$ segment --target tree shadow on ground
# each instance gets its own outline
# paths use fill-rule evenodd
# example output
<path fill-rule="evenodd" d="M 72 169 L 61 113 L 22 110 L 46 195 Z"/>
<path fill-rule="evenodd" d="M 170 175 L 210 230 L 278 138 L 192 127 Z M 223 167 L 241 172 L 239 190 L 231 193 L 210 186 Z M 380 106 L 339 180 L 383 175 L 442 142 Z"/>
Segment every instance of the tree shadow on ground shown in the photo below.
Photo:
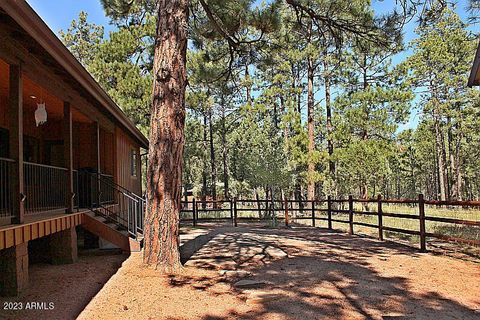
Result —
<path fill-rule="evenodd" d="M 423 290 L 420 294 L 410 288 L 409 279 L 405 277 L 381 275 L 371 264 L 371 259 L 388 259 L 394 255 L 407 255 L 411 257 L 419 257 L 418 253 L 410 247 L 389 242 L 382 242 L 323 229 L 294 228 L 296 229 L 232 228 L 216 235 L 188 261 L 187 266 L 216 270 L 243 270 L 242 276 L 250 272 L 248 279 L 259 281 L 255 288 L 239 289 L 232 286 L 234 294 L 246 303 L 252 306 L 248 312 L 239 313 L 233 305 L 226 318 L 207 314 L 202 318 L 206 320 L 233 319 L 317 319 L 322 318 L 351 319 L 479 319 L 478 313 L 454 300 L 449 299 L 432 290 Z M 169 285 L 176 286 L 192 285 L 197 289 L 207 291 L 221 281 L 233 284 L 241 278 L 232 271 L 233 276 L 205 277 L 200 279 L 188 276 L 172 277 Z"/>

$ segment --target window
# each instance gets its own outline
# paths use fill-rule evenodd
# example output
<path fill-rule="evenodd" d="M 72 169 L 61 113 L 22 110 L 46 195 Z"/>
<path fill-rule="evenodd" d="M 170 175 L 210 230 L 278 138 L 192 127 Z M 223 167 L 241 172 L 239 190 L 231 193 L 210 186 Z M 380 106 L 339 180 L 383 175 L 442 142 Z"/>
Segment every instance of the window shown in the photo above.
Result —
<path fill-rule="evenodd" d="M 137 175 L 137 169 L 138 155 L 136 150 L 132 149 L 131 152 L 131 176 L 136 177 Z"/>

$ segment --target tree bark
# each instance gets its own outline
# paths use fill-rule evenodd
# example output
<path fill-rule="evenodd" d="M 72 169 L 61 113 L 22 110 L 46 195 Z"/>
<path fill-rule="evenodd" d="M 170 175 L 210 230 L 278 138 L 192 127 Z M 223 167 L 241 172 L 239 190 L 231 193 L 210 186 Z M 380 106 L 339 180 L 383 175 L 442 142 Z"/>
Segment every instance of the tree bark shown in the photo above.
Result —
<path fill-rule="evenodd" d="M 212 115 L 213 111 L 214 110 L 210 109 L 209 114 L 209 138 L 210 150 L 211 172 L 211 192 L 212 200 L 215 201 L 217 200 L 216 189 L 217 176 L 217 172 L 215 158 L 215 154 L 213 136 L 213 128 Z M 216 207 L 216 205 L 214 202 L 214 206 Z"/>
<path fill-rule="evenodd" d="M 226 135 L 226 123 L 225 106 L 222 106 L 222 144 L 223 175 L 224 185 L 224 195 L 225 199 L 229 199 L 230 198 L 229 191 L 229 183 L 228 162 L 228 149 Z"/>
<path fill-rule="evenodd" d="M 247 83 L 246 90 L 246 102 L 251 105 L 253 101 L 251 94 L 251 87 L 249 81 L 250 83 L 250 76 L 248 68 L 249 67 L 248 62 L 245 66 L 245 79 Z"/>
<path fill-rule="evenodd" d="M 456 153 L 455 159 L 456 161 L 456 174 L 455 172 L 456 179 L 457 200 L 461 201 L 463 200 L 463 196 L 462 192 L 463 192 L 462 188 L 463 182 L 462 175 L 462 171 L 461 156 L 460 158 L 461 152 L 460 145 L 463 137 L 463 133 L 461 133 L 457 139 L 456 148 L 455 147 Z"/>
<path fill-rule="evenodd" d="M 315 143 L 315 138 L 314 107 L 314 63 L 312 58 L 308 56 L 307 63 L 307 78 L 308 83 L 307 94 L 307 116 L 308 138 L 308 154 L 307 193 L 307 200 L 313 201 L 315 197 L 315 182 L 314 178 L 315 170 L 315 164 L 313 159 L 314 155 Z M 308 32 L 309 34 L 309 38 L 311 37 L 311 33 L 312 25 L 310 24 Z"/>
<path fill-rule="evenodd" d="M 434 111 L 435 115 L 434 125 L 435 129 L 435 138 L 437 154 L 437 167 L 438 171 L 439 191 L 439 197 L 441 201 L 445 201 L 447 192 L 446 188 L 445 165 L 445 147 L 443 143 L 442 134 L 440 126 L 440 122 L 438 114 L 438 111 Z"/>
<path fill-rule="evenodd" d="M 330 83 L 330 79 L 328 75 L 326 75 L 324 81 L 325 96 L 326 116 L 327 141 L 327 147 L 329 158 L 329 174 L 331 179 L 334 184 L 334 195 L 336 195 L 336 187 L 335 170 L 336 172 L 335 163 L 333 157 L 334 148 L 333 141 L 333 134 L 332 115 L 331 104 Z M 324 68 L 327 73 L 328 65 L 325 61 Z"/>
<path fill-rule="evenodd" d="M 447 127 L 448 125 L 447 134 L 447 140 L 449 160 L 448 179 L 448 188 L 449 200 L 457 200 L 458 198 L 456 183 L 456 167 L 455 156 L 453 148 L 453 133 L 451 121 L 451 117 L 447 117 Z"/>
<path fill-rule="evenodd" d="M 202 208 L 206 210 L 206 203 L 208 191 L 207 180 L 208 167 L 207 152 L 207 141 L 208 137 L 207 128 L 207 116 L 206 111 L 204 111 L 203 116 L 203 160 L 202 181 L 202 192 L 201 196 L 202 202 Z"/>
<path fill-rule="evenodd" d="M 183 160 L 185 112 L 186 66 L 188 8 L 188 0 L 160 0 L 158 5 L 157 24 L 153 70 L 154 78 L 150 125 L 149 162 L 147 170 L 147 206 L 144 229 L 145 242 L 143 260 L 147 264 L 164 273 L 176 273 L 182 268 L 180 260 L 179 245 L 179 215 L 181 204 L 181 188 Z"/>

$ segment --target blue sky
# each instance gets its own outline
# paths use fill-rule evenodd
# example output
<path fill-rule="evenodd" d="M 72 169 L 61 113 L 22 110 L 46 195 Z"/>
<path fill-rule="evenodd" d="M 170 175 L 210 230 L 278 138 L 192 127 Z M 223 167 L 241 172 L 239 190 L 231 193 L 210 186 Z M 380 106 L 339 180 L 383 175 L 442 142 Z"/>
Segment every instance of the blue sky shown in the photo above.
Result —
<path fill-rule="evenodd" d="M 30 5 L 55 33 L 57 34 L 60 29 L 67 30 L 72 20 L 77 18 L 80 11 L 86 11 L 88 14 L 88 21 L 104 26 L 106 31 L 112 30 L 112 26 L 109 25 L 109 20 L 105 15 L 101 4 L 99 0 L 26 0 Z"/>
<path fill-rule="evenodd" d="M 100 0 L 26 0 L 53 31 L 57 34 L 60 29 L 67 30 L 72 20 L 77 18 L 80 11 L 86 11 L 88 14 L 88 21 L 104 26 L 107 35 L 114 28 L 109 23 L 109 19 L 105 16 Z M 384 13 L 388 12 L 392 9 L 394 0 L 372 0 L 374 10 L 379 13 Z M 412 21 L 404 28 L 404 39 L 406 43 L 415 38 L 415 34 L 414 30 L 416 25 L 416 21 Z M 408 123 L 400 127 L 400 129 L 412 128 L 416 126 L 419 120 L 419 115 L 413 109 Z M 457 12 L 465 21 L 468 15 L 465 10 L 467 4 L 467 0 L 460 0 L 457 5 Z M 397 63 L 403 60 L 409 53 L 409 51 L 405 51 L 394 57 L 393 62 Z"/>
<path fill-rule="evenodd" d="M 104 26 L 106 31 L 112 30 L 112 26 L 109 24 L 109 20 L 105 15 L 103 9 L 99 0 L 26 0 L 56 34 L 61 29 L 67 29 L 73 19 L 78 18 L 78 13 L 82 10 L 87 12 L 89 21 Z M 381 13 L 389 12 L 392 8 L 393 0 L 373 0 L 373 6 L 376 12 Z M 409 41 L 416 35 L 414 34 L 415 20 L 405 27 L 405 40 Z M 463 19 L 467 17 L 465 9 L 467 5 L 467 0 L 458 1 L 457 11 Z M 399 55 L 399 60 L 403 57 Z"/>

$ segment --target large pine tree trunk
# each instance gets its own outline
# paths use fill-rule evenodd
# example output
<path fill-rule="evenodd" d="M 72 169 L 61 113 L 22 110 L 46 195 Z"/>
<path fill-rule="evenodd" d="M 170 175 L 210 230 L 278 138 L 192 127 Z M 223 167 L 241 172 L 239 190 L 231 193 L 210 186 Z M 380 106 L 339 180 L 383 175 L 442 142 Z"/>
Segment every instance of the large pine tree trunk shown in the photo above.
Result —
<path fill-rule="evenodd" d="M 207 181 L 208 168 L 208 164 L 207 155 L 208 157 L 207 148 L 207 116 L 206 111 L 204 111 L 203 116 L 203 158 L 202 179 L 202 190 L 201 194 L 202 206 L 203 209 L 206 209 L 206 203 L 208 190 Z"/>
<path fill-rule="evenodd" d="M 158 6 L 158 18 L 155 44 L 153 98 L 151 110 L 149 154 L 149 162 L 147 170 L 147 208 L 144 227 L 145 243 L 143 261 L 147 264 L 153 266 L 161 272 L 172 273 L 179 271 L 181 267 L 179 248 L 179 215 L 181 203 L 181 189 L 183 158 L 185 110 L 186 67 L 188 0 L 160 0 Z"/>
<path fill-rule="evenodd" d="M 461 135 L 458 137 L 455 150 L 456 150 L 456 154 L 455 158 L 456 164 L 456 174 L 455 172 L 456 180 L 456 186 L 457 200 L 462 201 L 463 199 L 463 192 L 462 187 L 463 183 L 462 174 L 462 168 L 460 155 L 461 153 L 460 144 L 463 137 L 463 134 L 459 134 Z"/>
<path fill-rule="evenodd" d="M 439 191 L 439 198 L 441 201 L 445 201 L 447 197 L 446 179 L 445 172 L 446 172 L 445 167 L 445 147 L 443 141 L 442 132 L 440 126 L 439 120 L 437 116 L 435 116 L 435 125 L 434 123 L 435 130 L 435 135 L 437 155 L 437 167 L 438 171 Z"/>
<path fill-rule="evenodd" d="M 331 179 L 334 184 L 334 188 L 333 192 L 336 197 L 336 193 L 337 195 L 336 188 L 336 180 L 335 175 L 336 177 L 335 170 L 336 172 L 335 163 L 333 157 L 334 148 L 333 141 L 333 136 L 332 113 L 331 106 L 330 83 L 330 79 L 328 75 L 325 78 L 324 83 L 325 95 L 326 117 L 327 141 L 327 147 L 329 158 L 329 174 Z M 328 66 L 325 62 L 325 71 L 327 71 Z"/>
<path fill-rule="evenodd" d="M 217 177 L 217 173 L 215 157 L 214 141 L 213 134 L 213 126 L 212 115 L 213 111 L 214 110 L 210 109 L 209 114 L 209 144 L 210 150 L 211 172 L 211 192 L 212 200 L 215 201 L 217 200 L 216 187 Z M 216 203 L 214 203 L 214 207 L 216 207 Z"/>
<path fill-rule="evenodd" d="M 251 89 L 250 80 L 249 67 L 248 62 L 245 66 L 245 81 L 247 82 L 246 91 L 246 103 L 251 105 L 253 102 L 253 100 L 251 94 Z"/>
<path fill-rule="evenodd" d="M 228 161 L 228 149 L 226 135 L 226 123 L 225 106 L 222 106 L 222 138 L 221 136 L 222 142 L 222 149 L 223 171 L 224 191 L 224 195 L 225 199 L 229 199 L 230 198 L 229 191 L 229 182 Z"/>
<path fill-rule="evenodd" d="M 314 200 L 315 196 L 315 180 L 314 182 L 315 164 L 313 158 L 314 151 L 315 147 L 315 138 L 314 107 L 314 65 L 313 60 L 310 56 L 307 60 L 307 76 L 308 80 L 307 105 L 307 111 L 308 143 L 308 174 L 307 179 L 308 183 L 307 188 L 307 200 Z"/>
<path fill-rule="evenodd" d="M 456 168 L 455 153 L 453 149 L 453 133 L 451 121 L 450 117 L 447 117 L 447 124 L 448 128 L 447 133 L 447 142 L 449 159 L 448 178 L 448 186 L 449 186 L 448 190 L 449 200 L 457 200 L 458 198 L 456 183 Z"/>

